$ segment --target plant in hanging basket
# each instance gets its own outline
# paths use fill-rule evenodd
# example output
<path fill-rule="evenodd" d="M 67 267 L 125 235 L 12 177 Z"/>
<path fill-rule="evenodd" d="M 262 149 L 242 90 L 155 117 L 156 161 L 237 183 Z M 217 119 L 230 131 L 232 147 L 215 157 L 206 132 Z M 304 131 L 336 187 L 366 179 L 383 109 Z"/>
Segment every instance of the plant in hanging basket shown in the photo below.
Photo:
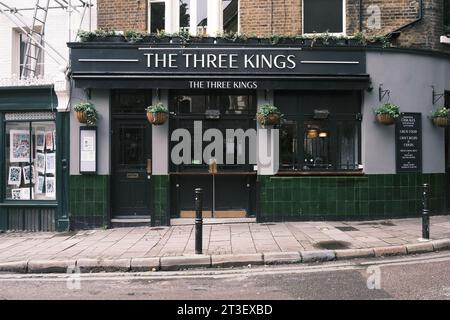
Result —
<path fill-rule="evenodd" d="M 283 116 L 277 107 L 268 104 L 264 104 L 259 107 L 258 110 L 256 117 L 258 121 L 261 125 L 263 128 L 268 125 L 281 125 L 281 124 L 283 120 Z"/>
<path fill-rule="evenodd" d="M 95 125 L 98 119 L 98 115 L 97 111 L 95 107 L 92 103 L 86 102 L 80 102 L 75 105 L 74 108 L 77 118 L 80 123 L 83 123 L 91 125 Z"/>
<path fill-rule="evenodd" d="M 396 118 L 399 117 L 400 113 L 399 107 L 393 104 L 389 103 L 385 103 L 377 108 L 376 110 L 375 108 L 376 120 L 380 123 L 386 125 L 392 125 L 395 121 Z"/>
<path fill-rule="evenodd" d="M 147 113 L 147 118 L 150 123 L 154 125 L 160 125 L 164 124 L 167 120 L 169 116 L 169 112 L 168 112 L 167 108 L 164 107 L 162 103 L 155 104 L 157 105 L 147 107 L 146 109 Z"/>
<path fill-rule="evenodd" d="M 450 127 L 450 109 L 449 109 L 445 107 L 442 107 L 432 113 L 431 117 L 434 125 L 441 127 Z"/>

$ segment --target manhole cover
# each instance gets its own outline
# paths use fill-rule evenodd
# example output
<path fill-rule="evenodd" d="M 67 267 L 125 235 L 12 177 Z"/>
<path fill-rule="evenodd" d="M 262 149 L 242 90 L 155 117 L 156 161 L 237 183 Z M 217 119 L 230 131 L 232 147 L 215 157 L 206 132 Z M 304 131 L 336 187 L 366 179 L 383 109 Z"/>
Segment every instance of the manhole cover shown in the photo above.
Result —
<path fill-rule="evenodd" d="M 358 231 L 358 229 L 351 226 L 339 226 L 335 227 L 335 228 L 341 231 L 346 231 L 344 232 L 351 231 Z"/>
<path fill-rule="evenodd" d="M 333 250 L 340 249 L 345 249 L 349 247 L 350 245 L 350 243 L 342 241 L 324 241 L 313 244 L 315 247 L 321 249 Z"/>

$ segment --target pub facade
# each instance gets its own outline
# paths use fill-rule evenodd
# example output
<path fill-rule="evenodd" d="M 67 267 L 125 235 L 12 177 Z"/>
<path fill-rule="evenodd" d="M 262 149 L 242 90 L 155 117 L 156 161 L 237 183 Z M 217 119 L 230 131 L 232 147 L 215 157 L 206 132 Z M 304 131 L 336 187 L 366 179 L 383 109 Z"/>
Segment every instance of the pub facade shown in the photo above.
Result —
<path fill-rule="evenodd" d="M 64 127 L 70 139 L 66 157 L 68 174 L 67 195 L 60 198 L 67 209 L 68 225 L 61 227 L 75 229 L 106 226 L 137 225 L 169 225 L 177 220 L 194 216 L 194 188 L 203 188 L 204 216 L 219 219 L 253 219 L 257 222 L 308 220 L 384 219 L 417 216 L 421 210 L 422 184 L 430 184 L 430 207 L 434 214 L 447 214 L 449 153 L 447 129 L 434 125 L 431 118 L 432 112 L 450 103 L 450 59 L 441 26 L 429 26 L 436 12 L 418 0 L 421 20 L 386 20 L 382 3 L 380 29 L 368 29 L 368 21 L 373 21 L 351 1 L 330 1 L 328 10 L 312 1 L 295 1 L 296 8 L 287 7 L 287 18 L 277 11 L 253 5 L 251 1 L 193 1 L 149 1 L 142 7 L 133 6 L 135 19 L 110 19 L 102 1 L 98 1 L 98 26 L 111 30 L 128 30 L 132 28 L 149 33 L 133 38 L 124 35 L 103 37 L 93 34 L 89 40 L 67 43 L 70 51 L 71 110 L 67 110 L 68 123 Z M 375 108 L 390 102 L 400 107 L 400 115 L 391 126 L 376 122 Z M 274 126 L 261 125 L 256 114 L 265 105 L 275 106 L 284 115 L 282 123 Z M 73 109 L 78 103 L 93 104 L 99 115 L 95 125 L 80 124 Z M 168 110 L 168 119 L 163 124 L 153 125 L 147 120 L 146 107 L 160 105 Z M 422 41 L 425 34 L 437 36 L 437 43 Z M 122 8 L 128 1 L 112 1 L 111 5 Z M 388 37 L 369 38 L 377 32 Z M 399 4 L 399 10 L 406 10 L 407 4 Z M 364 33 L 363 39 L 358 33 L 359 27 Z M 283 6 L 282 2 L 274 1 L 275 6 Z"/>

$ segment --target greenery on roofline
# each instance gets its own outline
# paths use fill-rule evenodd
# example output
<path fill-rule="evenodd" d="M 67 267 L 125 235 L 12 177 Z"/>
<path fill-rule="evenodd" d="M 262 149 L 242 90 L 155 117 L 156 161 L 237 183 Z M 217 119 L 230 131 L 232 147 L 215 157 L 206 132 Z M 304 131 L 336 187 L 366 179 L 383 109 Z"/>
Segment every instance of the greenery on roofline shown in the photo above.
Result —
<path fill-rule="evenodd" d="M 365 46 L 373 44 L 380 44 L 384 47 L 389 47 L 391 40 L 389 36 L 379 35 L 368 35 L 365 33 L 357 33 L 352 36 L 335 35 L 327 32 L 323 33 L 316 33 L 305 35 L 277 34 L 267 37 L 261 37 L 253 34 L 247 35 L 242 33 L 230 32 L 231 31 L 218 34 L 214 37 L 206 36 L 193 36 L 188 32 L 184 31 L 173 33 L 168 33 L 164 31 L 159 31 L 156 33 L 148 33 L 139 31 L 130 30 L 123 32 L 124 41 L 135 43 L 144 42 L 151 38 L 158 39 L 169 38 L 173 39 L 178 38 L 180 44 L 187 44 L 203 38 L 213 38 L 217 40 L 224 40 L 230 42 L 245 42 L 251 39 L 267 40 L 267 43 L 274 45 L 286 43 L 308 45 L 312 47 L 317 44 L 328 45 L 345 45 L 349 44 Z M 93 42 L 115 36 L 123 36 L 120 32 L 108 30 L 97 30 L 93 32 L 83 31 L 79 31 L 78 36 L 81 42 Z"/>

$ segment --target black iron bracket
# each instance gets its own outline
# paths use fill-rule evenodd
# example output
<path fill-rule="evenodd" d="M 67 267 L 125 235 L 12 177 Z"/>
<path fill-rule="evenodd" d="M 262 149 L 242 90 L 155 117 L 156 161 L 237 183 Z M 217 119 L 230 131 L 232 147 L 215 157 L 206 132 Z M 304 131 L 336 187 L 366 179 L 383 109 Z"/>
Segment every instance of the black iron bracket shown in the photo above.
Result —
<path fill-rule="evenodd" d="M 442 93 L 439 94 L 437 93 L 435 91 L 434 85 L 431 86 L 432 90 L 432 101 L 433 105 L 437 103 L 440 99 L 444 97 L 445 93 L 446 92 Z"/>
<path fill-rule="evenodd" d="M 379 101 L 381 102 L 386 96 L 387 94 L 388 100 L 389 102 L 390 98 L 390 91 L 389 89 L 383 90 L 383 84 L 380 84 L 379 87 Z"/>

